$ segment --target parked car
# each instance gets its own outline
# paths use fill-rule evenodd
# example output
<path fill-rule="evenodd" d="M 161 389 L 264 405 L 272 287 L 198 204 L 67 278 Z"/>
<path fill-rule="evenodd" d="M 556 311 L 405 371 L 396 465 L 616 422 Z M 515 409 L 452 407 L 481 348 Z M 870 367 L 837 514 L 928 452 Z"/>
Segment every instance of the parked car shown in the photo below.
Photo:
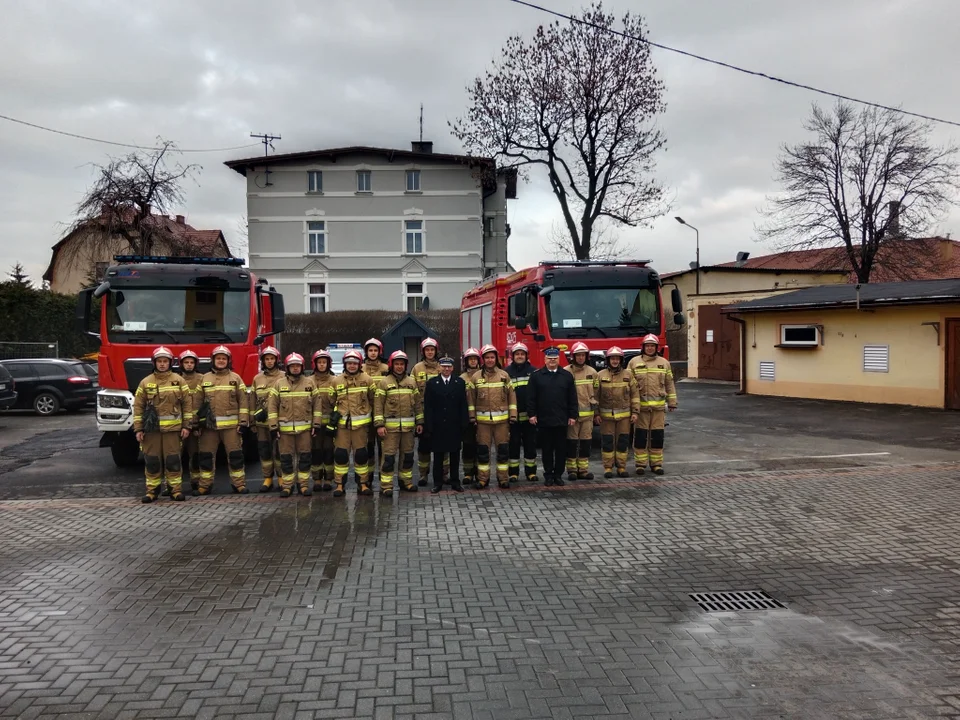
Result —
<path fill-rule="evenodd" d="M 15 389 L 15 383 L 11 374 L 0 364 L 0 410 L 5 410 L 13 406 L 17 398 L 18 394 Z"/>
<path fill-rule="evenodd" d="M 71 359 L 2 359 L 0 366 L 10 373 L 16 386 L 17 396 L 13 408 L 33 409 L 38 415 L 48 416 L 57 413 L 60 409 L 75 410 L 94 403 L 99 388 L 97 370 L 87 363 Z"/>

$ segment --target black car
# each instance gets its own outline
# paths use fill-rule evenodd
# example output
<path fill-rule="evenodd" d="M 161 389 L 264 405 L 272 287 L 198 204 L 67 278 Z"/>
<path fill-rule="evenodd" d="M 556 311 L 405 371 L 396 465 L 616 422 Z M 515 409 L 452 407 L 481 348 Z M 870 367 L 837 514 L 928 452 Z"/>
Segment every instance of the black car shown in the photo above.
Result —
<path fill-rule="evenodd" d="M 17 398 L 17 393 L 15 390 L 15 384 L 12 375 L 0 364 L 0 410 L 4 410 L 13 406 Z"/>
<path fill-rule="evenodd" d="M 0 366 L 9 372 L 16 386 L 17 396 L 13 408 L 33 409 L 37 414 L 46 416 L 55 414 L 62 408 L 73 410 L 95 403 L 98 388 L 97 370 L 88 364 L 75 359 L 17 359 L 0 361 Z"/>

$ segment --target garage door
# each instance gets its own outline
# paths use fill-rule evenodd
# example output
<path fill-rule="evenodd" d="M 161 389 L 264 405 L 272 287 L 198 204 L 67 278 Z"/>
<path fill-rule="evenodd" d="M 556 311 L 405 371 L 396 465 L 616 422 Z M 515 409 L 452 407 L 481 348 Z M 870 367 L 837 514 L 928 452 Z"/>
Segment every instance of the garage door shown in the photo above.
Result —
<path fill-rule="evenodd" d="M 698 331 L 698 374 L 699 378 L 729 381 L 740 381 L 740 343 L 739 336 L 740 326 L 721 313 L 721 305 L 701 305 L 698 309 L 697 327 Z"/>

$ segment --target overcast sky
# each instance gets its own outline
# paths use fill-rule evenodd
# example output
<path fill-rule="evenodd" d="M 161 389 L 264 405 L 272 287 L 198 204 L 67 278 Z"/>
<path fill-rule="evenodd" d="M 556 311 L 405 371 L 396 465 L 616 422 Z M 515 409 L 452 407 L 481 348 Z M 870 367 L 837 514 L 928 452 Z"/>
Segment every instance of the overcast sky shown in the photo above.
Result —
<path fill-rule="evenodd" d="M 278 153 L 357 144 L 404 148 L 418 135 L 419 103 L 425 103 L 425 135 L 441 153 L 462 151 L 446 124 L 465 109 L 465 84 L 485 68 L 511 32 L 530 33 L 549 16 L 505 0 L 277 0 L 273 2 L 169 0 L 147 4 L 117 0 L 33 1 L 0 0 L 0 39 L 7 59 L 0 66 L 0 114 L 76 133 L 136 144 L 151 144 L 158 134 L 190 149 L 245 145 L 250 131 L 279 133 Z M 842 93 L 960 121 L 960 100 L 954 88 L 960 6 L 956 0 L 808 0 L 800 2 L 673 0 L 608 0 L 604 6 L 618 13 L 642 6 L 654 41 Z M 659 160 L 658 176 L 671 192 L 673 210 L 648 230 L 624 229 L 631 256 L 650 258 L 661 272 L 685 268 L 694 256 L 694 233 L 672 220 L 678 214 L 700 229 L 702 264 L 729 261 L 742 249 L 757 255 L 769 250 L 755 241 L 754 224 L 765 194 L 773 191 L 773 164 L 780 142 L 797 142 L 814 95 L 655 49 L 653 57 L 666 87 L 667 111 L 661 122 L 669 147 Z M 38 279 L 91 177 L 89 165 L 125 151 L 0 121 L 0 159 L 7 189 L 0 197 L 0 269 L 19 261 Z M 184 213 L 195 228 L 221 228 L 232 245 L 239 240 L 238 224 L 245 211 L 245 181 L 221 162 L 259 152 L 255 149 L 184 156 L 204 166 L 196 184 L 188 186 Z M 510 260 L 517 268 L 542 260 L 545 234 L 560 213 L 542 177 L 536 175 L 510 204 Z M 543 4 L 566 13 L 580 9 L 580 0 L 541 0 Z M 960 233 L 960 213 L 953 212 L 938 230 Z M 936 130 L 939 141 L 956 140 L 959 128 Z"/>

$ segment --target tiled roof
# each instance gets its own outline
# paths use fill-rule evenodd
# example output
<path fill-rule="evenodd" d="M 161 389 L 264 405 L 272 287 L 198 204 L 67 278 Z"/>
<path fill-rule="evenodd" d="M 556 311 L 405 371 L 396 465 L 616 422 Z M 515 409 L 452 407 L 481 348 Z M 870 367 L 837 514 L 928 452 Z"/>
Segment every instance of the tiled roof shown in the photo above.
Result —
<path fill-rule="evenodd" d="M 779 310 L 792 310 L 837 307 L 855 307 L 858 301 L 860 306 L 921 304 L 931 304 L 960 301 L 960 279 L 943 279 L 900 282 L 871 283 L 859 285 L 849 284 L 837 284 L 818 286 L 735 304 L 724 308 L 725 312 L 755 312 Z"/>

